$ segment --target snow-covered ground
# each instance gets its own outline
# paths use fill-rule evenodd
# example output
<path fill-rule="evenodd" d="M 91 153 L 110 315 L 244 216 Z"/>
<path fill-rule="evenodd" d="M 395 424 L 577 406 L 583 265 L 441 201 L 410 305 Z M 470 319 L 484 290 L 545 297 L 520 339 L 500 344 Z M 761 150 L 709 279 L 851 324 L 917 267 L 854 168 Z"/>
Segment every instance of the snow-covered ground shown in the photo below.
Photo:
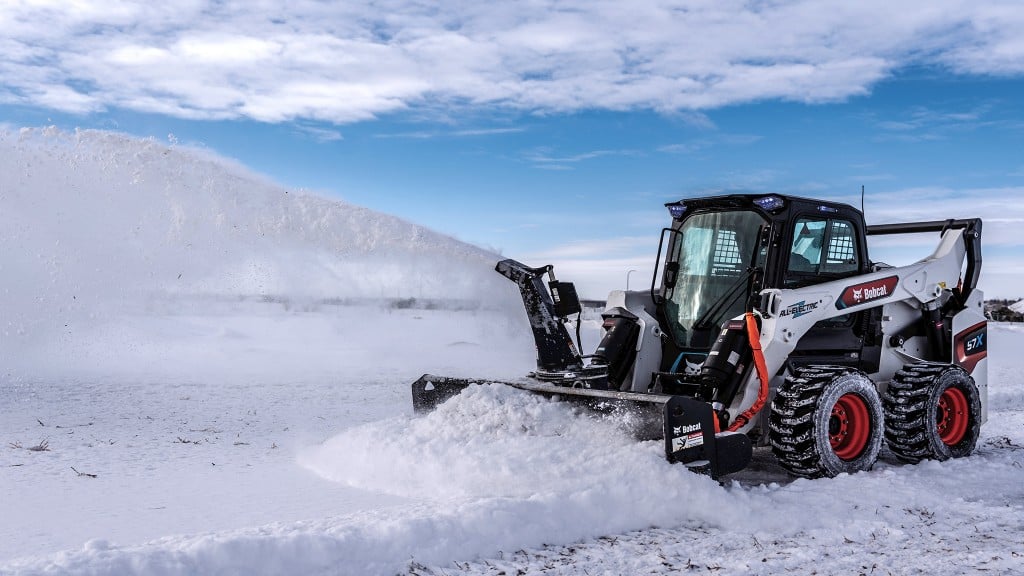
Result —
<path fill-rule="evenodd" d="M 417 368 L 371 366 L 381 343 L 364 342 L 336 352 L 366 351 L 364 367 L 351 374 L 325 368 L 319 378 L 225 384 L 216 381 L 76 382 L 23 383 L 3 390 L 0 516 L 0 573 L 162 573 L 495 574 L 546 569 L 552 573 L 658 573 L 676 569 L 732 573 L 1011 573 L 1024 571 L 1024 363 L 1016 354 L 1024 345 L 1024 329 L 998 324 L 991 329 L 991 413 L 976 454 L 965 460 L 904 465 L 887 456 L 870 472 L 827 480 L 790 480 L 771 466 L 769 454 L 759 452 L 755 466 L 724 487 L 665 462 L 658 442 L 637 443 L 613 423 L 577 413 L 571 407 L 498 386 L 477 387 L 427 416 L 411 415 L 407 386 Z M 488 316 L 479 314 L 353 309 L 352 313 L 392 322 L 400 347 L 431 333 L 435 339 L 414 360 L 429 371 L 493 365 L 516 368 L 528 365 L 528 353 L 498 354 L 486 348 Z M 282 314 L 277 324 L 318 325 L 319 319 Z M 45 442 L 48 451 L 29 450 Z"/>
<path fill-rule="evenodd" d="M 1024 326 L 994 324 L 990 330 L 990 418 L 971 458 L 906 466 L 886 454 L 870 472 L 824 480 L 791 480 L 777 469 L 766 452 L 724 486 L 665 462 L 658 442 L 636 442 L 614 422 L 577 412 L 572 407 L 499 386 L 474 387 L 427 416 L 412 415 L 408 384 L 423 372 L 505 378 L 518 376 L 533 365 L 533 347 L 514 292 L 488 278 L 495 257 L 367 210 L 280 190 L 214 158 L 103 133 L 66 134 L 34 131 L 0 134 L 0 220 L 9 248 L 0 259 L 4 275 L 0 385 L 0 574 L 617 574 L 668 573 L 751 574 L 1024 574 Z M 583 334 L 592 348 L 596 322 Z"/>

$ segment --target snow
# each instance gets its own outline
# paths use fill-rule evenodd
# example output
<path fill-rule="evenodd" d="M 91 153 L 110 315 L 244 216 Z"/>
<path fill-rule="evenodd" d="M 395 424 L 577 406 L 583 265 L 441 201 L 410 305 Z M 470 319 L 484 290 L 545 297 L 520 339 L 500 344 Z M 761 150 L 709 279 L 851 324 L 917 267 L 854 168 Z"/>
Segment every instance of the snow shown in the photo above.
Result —
<path fill-rule="evenodd" d="M 0 225 L 5 247 L 0 272 L 12 281 L 3 286 L 4 313 L 0 333 L 0 365 L 11 377 L 34 376 L 80 375 L 82 370 L 133 370 L 155 359 L 136 347 L 137 325 L 156 314 L 179 316 L 192 311 L 203 317 L 237 314 L 239 300 L 278 302 L 289 309 L 330 312 L 330 304 L 402 298 L 465 307 L 507 305 L 516 290 L 492 271 L 497 256 L 393 217 L 299 191 L 286 190 L 208 153 L 100 131 L 61 132 L 53 129 L 0 130 Z M 155 334 L 149 325 L 142 330 L 158 360 L 177 375 L 180 364 L 161 349 L 163 335 L 181 335 L 175 326 Z M 218 358 L 203 366 L 218 370 L 225 362 Z M 288 374 L 292 366 L 286 363 L 279 374 Z"/>
<path fill-rule="evenodd" d="M 1020 313 L 1024 313 L 1024 300 L 1020 300 L 1010 305 L 1009 307 L 1013 312 Z"/>
<path fill-rule="evenodd" d="M 664 461 L 659 442 L 637 442 L 614 420 L 499 385 L 474 386 L 428 415 L 412 415 L 408 384 L 423 372 L 514 379 L 533 366 L 532 343 L 515 294 L 488 278 L 495 257 L 400 221 L 315 197 L 281 190 L 218 158 L 106 133 L 57 133 L 48 130 L 1 134 L 0 224 L 18 248 L 0 257 L 5 277 L 26 279 L 4 286 L 0 428 L 0 574 L 598 574 L 689 572 L 733 574 L 810 573 L 906 574 L 1024 573 L 1024 358 L 1024 327 L 994 323 L 990 329 L 990 416 L 974 456 L 960 460 L 903 465 L 886 452 L 872 471 L 825 480 L 792 480 L 760 449 L 752 466 L 722 485 Z M 584 347 L 592 347 L 598 323 L 587 323 Z M 452 278 L 451 299 L 441 288 Z"/>

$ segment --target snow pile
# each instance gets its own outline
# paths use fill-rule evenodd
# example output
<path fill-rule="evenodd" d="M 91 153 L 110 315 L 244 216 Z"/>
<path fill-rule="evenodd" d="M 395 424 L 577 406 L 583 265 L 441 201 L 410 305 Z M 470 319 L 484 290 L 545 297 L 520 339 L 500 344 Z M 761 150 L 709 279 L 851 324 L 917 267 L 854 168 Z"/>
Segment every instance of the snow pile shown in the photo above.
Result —
<path fill-rule="evenodd" d="M 366 424 L 346 431 L 317 448 L 300 454 L 300 462 L 326 477 L 352 486 L 412 498 L 426 498 L 443 502 L 469 500 L 501 501 L 503 510 L 510 508 L 517 499 L 524 510 L 520 517 L 542 511 L 549 526 L 540 541 L 572 534 L 577 538 L 653 524 L 673 524 L 686 517 L 698 522 L 714 522 L 733 517 L 725 505 L 727 497 L 711 479 L 688 472 L 684 467 L 667 465 L 660 442 L 637 443 L 614 416 L 600 417 L 565 404 L 501 385 L 472 386 L 454 399 L 421 418 L 402 417 Z M 587 532 L 600 526 L 598 533 Z"/>
<path fill-rule="evenodd" d="M 114 297 L 140 290 L 226 294 L 326 297 L 390 297 L 479 298 L 482 293 L 459 277 L 450 277 L 451 268 L 468 265 L 471 270 L 493 260 L 494 255 L 402 220 L 345 203 L 281 187 L 211 154 L 102 131 L 80 131 L 70 134 L 51 129 L 23 129 L 18 132 L 0 131 L 0 187 L 3 191 L 3 223 L 9 236 L 7 269 L 44 280 L 47 288 L 81 289 L 88 297 Z"/>
<path fill-rule="evenodd" d="M 1009 308 L 1012 311 L 1020 314 L 1024 314 L 1024 298 L 1010 305 Z"/>

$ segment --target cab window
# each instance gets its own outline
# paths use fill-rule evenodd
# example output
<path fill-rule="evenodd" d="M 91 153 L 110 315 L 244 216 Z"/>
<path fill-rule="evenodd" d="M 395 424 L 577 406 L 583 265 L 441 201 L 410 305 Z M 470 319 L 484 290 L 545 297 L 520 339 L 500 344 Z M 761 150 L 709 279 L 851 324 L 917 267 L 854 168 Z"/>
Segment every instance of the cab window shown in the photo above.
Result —
<path fill-rule="evenodd" d="M 842 219 L 798 218 L 795 223 L 787 268 L 786 287 L 794 287 L 813 284 L 847 276 L 857 273 L 860 267 L 860 263 L 855 236 L 855 229 L 851 222 Z"/>

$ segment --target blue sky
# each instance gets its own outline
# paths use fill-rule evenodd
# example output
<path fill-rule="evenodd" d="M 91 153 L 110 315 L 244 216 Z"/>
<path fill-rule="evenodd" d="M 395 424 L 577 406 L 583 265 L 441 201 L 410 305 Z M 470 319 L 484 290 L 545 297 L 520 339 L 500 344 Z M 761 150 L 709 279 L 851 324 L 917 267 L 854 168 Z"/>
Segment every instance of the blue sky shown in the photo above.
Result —
<path fill-rule="evenodd" d="M 1024 40 L 1024 8 L 1010 1 L 871 2 L 606 2 L 387 2 L 338 6 L 314 2 L 208 2 L 196 0 L 155 8 L 144 2 L 21 2 L 0 6 L 0 123 L 110 129 L 215 151 L 290 187 L 307 189 L 397 215 L 533 264 L 553 263 L 589 297 L 624 286 L 627 270 L 636 269 L 631 282 L 648 281 L 659 229 L 668 222 L 662 203 L 688 196 L 725 191 L 776 191 L 860 203 L 860 185 L 865 185 L 868 222 L 979 216 L 986 219 L 983 287 L 990 296 L 1024 297 Z M 911 246 L 879 245 L 876 258 L 908 261 L 927 255 L 935 240 L 928 237 Z"/>

